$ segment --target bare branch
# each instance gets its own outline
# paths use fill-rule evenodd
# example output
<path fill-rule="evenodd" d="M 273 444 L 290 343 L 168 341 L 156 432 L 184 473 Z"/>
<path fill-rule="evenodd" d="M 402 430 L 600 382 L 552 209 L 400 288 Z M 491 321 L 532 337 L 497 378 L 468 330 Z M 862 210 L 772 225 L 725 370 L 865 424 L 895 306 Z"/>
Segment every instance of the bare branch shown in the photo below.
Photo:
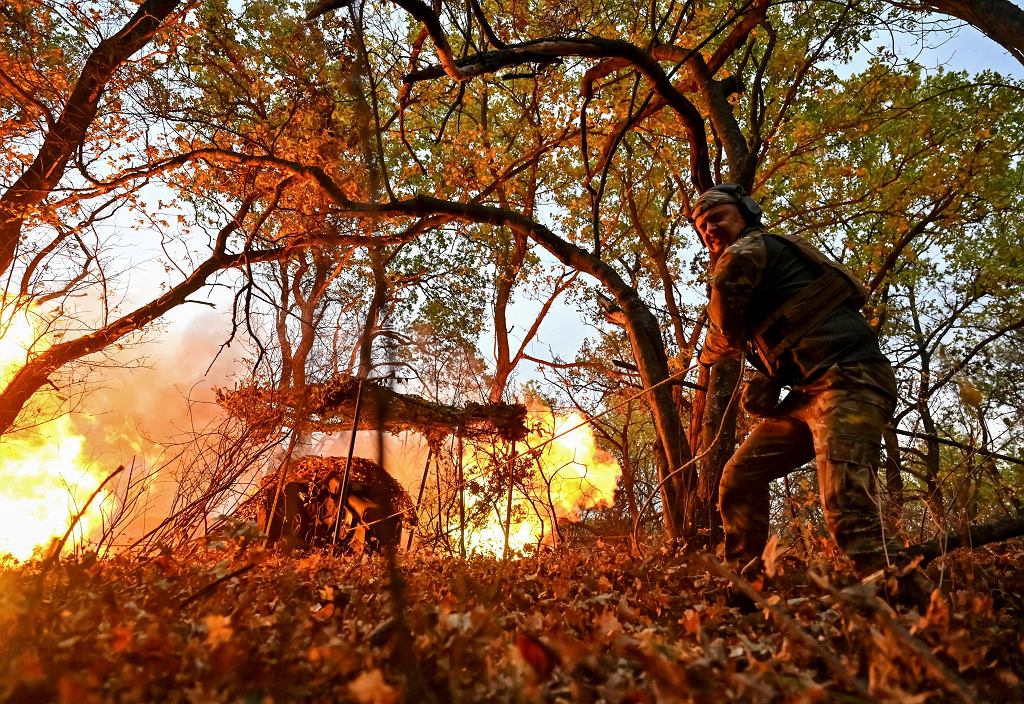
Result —
<path fill-rule="evenodd" d="M 41 202 L 63 177 L 67 164 L 85 139 L 86 133 L 97 113 L 106 85 L 114 74 L 129 58 L 150 41 L 160 27 L 181 4 L 181 0 L 146 0 L 129 20 L 117 33 L 101 42 L 89 56 L 60 116 L 45 137 L 34 161 L 0 198 L 0 272 L 4 272 L 12 265 L 19 242 L 24 221 L 30 211 Z"/>

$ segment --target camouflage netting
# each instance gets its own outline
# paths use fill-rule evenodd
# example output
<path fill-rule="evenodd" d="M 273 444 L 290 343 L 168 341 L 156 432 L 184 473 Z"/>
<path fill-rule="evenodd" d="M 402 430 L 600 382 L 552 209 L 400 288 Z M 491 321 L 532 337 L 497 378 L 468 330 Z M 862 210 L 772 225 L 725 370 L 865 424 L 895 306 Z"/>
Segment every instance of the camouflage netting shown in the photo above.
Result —
<path fill-rule="evenodd" d="M 469 438 L 499 437 L 506 440 L 519 440 L 527 436 L 526 407 L 520 404 L 485 404 L 471 403 L 461 408 L 430 401 L 414 394 L 401 394 L 371 379 L 363 382 L 358 429 L 383 431 L 394 434 L 413 430 L 433 441 L 452 435 Z M 217 390 L 217 401 L 231 413 L 258 428 L 264 426 L 269 433 L 281 425 L 295 426 L 298 421 L 304 421 L 309 429 L 320 432 L 338 432 L 350 430 L 358 392 L 359 380 L 349 375 L 341 375 L 324 384 L 308 386 L 301 390 L 282 391 L 256 386 Z"/>
<path fill-rule="evenodd" d="M 416 524 L 415 508 L 407 491 L 380 465 L 366 458 L 353 457 L 349 480 L 350 492 L 372 500 L 382 507 L 388 507 L 392 513 L 403 512 L 405 521 Z M 286 482 L 308 482 L 312 484 L 324 482 L 333 474 L 343 477 L 347 463 L 344 457 L 306 456 L 287 465 Z M 240 508 L 235 515 L 245 520 L 256 520 L 259 505 L 266 500 L 272 500 L 279 474 L 275 472 L 265 476 L 253 498 Z"/>

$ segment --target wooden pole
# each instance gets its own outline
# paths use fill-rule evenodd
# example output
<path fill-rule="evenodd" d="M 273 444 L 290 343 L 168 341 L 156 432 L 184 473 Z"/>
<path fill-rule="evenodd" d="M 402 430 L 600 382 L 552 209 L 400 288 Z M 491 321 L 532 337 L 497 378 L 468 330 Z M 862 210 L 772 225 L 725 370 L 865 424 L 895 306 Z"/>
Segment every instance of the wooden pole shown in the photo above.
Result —
<path fill-rule="evenodd" d="M 332 556 L 337 543 L 341 519 L 343 515 L 349 488 L 351 468 L 362 401 L 363 377 L 358 378 L 357 391 L 353 415 L 353 419 L 345 471 L 339 493 L 336 516 L 334 521 L 331 551 Z"/>
<path fill-rule="evenodd" d="M 435 467 L 435 478 L 437 494 L 438 520 L 437 530 L 439 539 L 443 540 L 446 547 L 450 553 L 451 547 L 444 512 L 444 504 L 442 498 L 442 485 L 440 467 L 440 462 L 435 458 L 434 469 Z M 449 458 L 451 455 L 451 444 L 449 450 Z"/>
<path fill-rule="evenodd" d="M 463 450 L 463 440 L 460 435 L 457 442 L 458 454 L 457 466 L 458 474 L 459 508 L 460 554 L 463 560 L 466 556 L 465 529 L 465 498 L 464 475 Z"/>
<path fill-rule="evenodd" d="M 433 454 L 433 445 L 428 445 L 428 455 L 424 467 L 415 507 L 416 515 L 418 516 L 421 503 L 427 478 L 428 472 Z M 406 551 L 410 550 L 414 532 L 410 524 L 409 534 L 407 540 Z"/>
<path fill-rule="evenodd" d="M 267 517 L 266 534 L 263 541 L 263 548 L 267 548 L 271 541 L 271 531 L 277 506 L 286 483 L 287 475 L 290 468 L 291 460 L 299 433 L 298 428 L 292 428 L 287 451 L 284 459 L 279 469 L 274 494 Z M 282 506 L 281 531 L 278 539 L 283 539 L 285 535 L 287 512 L 287 506 Z"/>
<path fill-rule="evenodd" d="M 515 449 L 515 440 L 511 442 L 508 470 L 509 475 L 508 484 L 507 506 L 504 535 L 504 540 L 503 561 L 507 561 L 509 553 L 511 519 L 514 478 L 514 471 L 516 454 Z"/>

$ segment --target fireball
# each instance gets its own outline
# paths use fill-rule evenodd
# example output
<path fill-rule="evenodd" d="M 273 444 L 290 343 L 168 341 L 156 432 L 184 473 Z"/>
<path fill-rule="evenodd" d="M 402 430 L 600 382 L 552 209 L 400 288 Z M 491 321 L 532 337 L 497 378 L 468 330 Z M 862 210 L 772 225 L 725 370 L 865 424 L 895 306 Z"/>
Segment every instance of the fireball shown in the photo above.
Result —
<path fill-rule="evenodd" d="M 612 504 L 621 469 L 612 455 L 597 446 L 593 432 L 585 417 L 579 413 L 557 413 L 537 399 L 530 399 L 528 405 L 528 425 L 531 429 L 527 438 L 515 446 L 517 457 L 533 457 L 534 464 L 529 478 L 514 490 L 512 516 L 509 534 L 509 549 L 522 550 L 526 545 L 554 541 L 554 522 L 578 520 L 582 511 Z M 500 506 L 489 512 L 485 525 L 467 535 L 467 547 L 472 551 L 501 554 L 504 548 L 505 535 L 504 531 L 506 503 L 502 501 Z M 491 467 L 482 457 L 501 455 L 494 447 L 475 447 L 462 459 L 466 467 Z"/>
<path fill-rule="evenodd" d="M 85 507 L 85 503 L 104 478 L 82 458 L 84 439 L 73 431 L 70 417 L 63 415 L 29 429 L 0 435 L 0 556 L 8 554 L 19 560 L 29 559 L 37 548 L 43 548 L 64 535 L 74 517 Z M 26 311 L 9 304 L 0 307 L 0 388 L 6 385 L 28 358 L 46 343 L 33 327 Z M 76 527 L 76 536 L 87 535 L 102 524 L 102 503 L 108 496 L 102 492 L 82 516 Z M 60 400 L 41 391 L 36 400 L 44 411 L 58 409 Z"/>

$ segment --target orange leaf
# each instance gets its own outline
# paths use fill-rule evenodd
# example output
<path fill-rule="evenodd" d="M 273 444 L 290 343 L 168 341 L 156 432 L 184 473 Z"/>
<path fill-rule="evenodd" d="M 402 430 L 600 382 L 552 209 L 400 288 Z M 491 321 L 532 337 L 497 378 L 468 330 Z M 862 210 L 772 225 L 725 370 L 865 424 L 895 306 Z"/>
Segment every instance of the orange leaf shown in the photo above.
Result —
<path fill-rule="evenodd" d="M 349 691 L 355 700 L 361 704 L 396 704 L 401 698 L 400 690 L 390 685 L 385 680 L 379 668 L 362 673 L 349 684 Z"/>
<path fill-rule="evenodd" d="M 311 612 L 312 617 L 317 621 L 323 622 L 329 619 L 334 615 L 335 607 L 333 603 L 328 603 L 323 605 L 319 605 L 313 608 Z"/>
<path fill-rule="evenodd" d="M 230 640 L 233 634 L 233 629 L 230 624 L 231 620 L 229 616 L 211 615 L 203 618 L 203 623 L 206 628 L 207 633 L 205 642 L 209 647 L 213 648 Z"/>
<path fill-rule="evenodd" d="M 678 621 L 683 627 L 686 633 L 690 635 L 696 635 L 700 632 L 701 624 L 700 616 L 696 610 L 692 609 L 687 609 Z"/>
<path fill-rule="evenodd" d="M 515 635 L 515 644 L 519 652 L 534 671 L 539 681 L 544 681 L 549 678 L 557 662 L 557 656 L 550 648 L 528 633 L 517 631 Z"/>
<path fill-rule="evenodd" d="M 127 649 L 134 641 L 134 631 L 129 627 L 122 625 L 113 627 L 112 632 L 114 637 L 111 647 L 114 653 L 121 653 Z"/>

